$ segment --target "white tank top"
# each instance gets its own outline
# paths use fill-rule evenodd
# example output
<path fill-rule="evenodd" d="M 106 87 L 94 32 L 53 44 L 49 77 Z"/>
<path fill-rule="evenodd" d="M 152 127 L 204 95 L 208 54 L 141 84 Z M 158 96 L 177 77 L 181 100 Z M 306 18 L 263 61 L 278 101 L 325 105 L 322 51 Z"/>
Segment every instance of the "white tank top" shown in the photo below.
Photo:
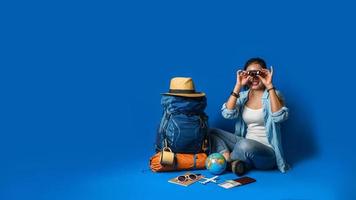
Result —
<path fill-rule="evenodd" d="M 247 126 L 247 131 L 246 138 L 249 139 L 254 140 L 272 148 L 272 147 L 269 143 L 267 138 L 266 129 L 264 123 L 263 109 L 257 109 L 257 110 L 249 108 L 246 105 L 243 110 L 242 117 Z"/>

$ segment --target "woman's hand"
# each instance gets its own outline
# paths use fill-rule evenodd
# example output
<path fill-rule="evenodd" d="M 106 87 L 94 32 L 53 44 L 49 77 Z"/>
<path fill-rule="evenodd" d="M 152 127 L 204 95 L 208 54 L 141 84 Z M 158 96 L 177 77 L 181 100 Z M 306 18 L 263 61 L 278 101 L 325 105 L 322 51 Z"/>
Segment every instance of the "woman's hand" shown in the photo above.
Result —
<path fill-rule="evenodd" d="M 258 77 L 262 82 L 267 89 L 272 88 L 273 86 L 272 82 L 273 74 L 273 68 L 271 65 L 271 71 L 267 70 L 268 69 L 263 69 L 261 70 L 263 74 L 263 76 L 259 75 L 257 75 Z"/>
<path fill-rule="evenodd" d="M 240 70 L 238 70 L 237 73 L 237 80 L 236 85 L 243 86 L 244 86 L 248 83 L 249 77 L 249 76 L 246 71 Z"/>
<path fill-rule="evenodd" d="M 249 77 L 249 76 L 246 71 L 238 70 L 236 74 L 236 82 L 235 86 L 233 90 L 234 93 L 239 94 L 241 87 L 245 86 L 247 84 Z M 228 100 L 226 103 L 226 108 L 230 110 L 235 109 L 238 96 L 234 95 L 230 95 Z"/>
<path fill-rule="evenodd" d="M 271 109 L 272 113 L 279 111 L 284 105 L 284 103 L 277 95 L 276 91 L 274 90 L 270 90 L 269 94 L 270 96 Z M 272 80 L 273 74 L 273 68 L 271 65 L 271 71 L 270 71 L 266 69 L 262 69 L 263 77 L 259 75 L 258 76 L 267 89 L 269 89 L 273 88 Z"/>

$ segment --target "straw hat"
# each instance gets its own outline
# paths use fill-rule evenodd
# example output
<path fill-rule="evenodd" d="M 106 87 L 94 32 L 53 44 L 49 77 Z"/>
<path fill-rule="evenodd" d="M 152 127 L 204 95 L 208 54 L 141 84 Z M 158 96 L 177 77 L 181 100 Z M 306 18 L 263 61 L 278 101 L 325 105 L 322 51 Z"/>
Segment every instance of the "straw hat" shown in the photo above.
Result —
<path fill-rule="evenodd" d="M 162 93 L 162 95 L 169 95 L 187 97 L 201 97 L 205 96 L 205 93 L 200 92 L 196 92 L 192 78 L 188 77 L 175 77 L 171 79 L 170 84 L 170 88 L 168 93 Z"/>

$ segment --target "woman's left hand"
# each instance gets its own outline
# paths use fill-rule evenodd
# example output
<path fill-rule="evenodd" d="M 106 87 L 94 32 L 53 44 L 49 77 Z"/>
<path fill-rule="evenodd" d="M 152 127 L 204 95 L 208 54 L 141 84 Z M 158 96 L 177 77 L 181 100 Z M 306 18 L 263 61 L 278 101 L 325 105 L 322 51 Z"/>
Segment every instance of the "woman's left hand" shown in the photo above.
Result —
<path fill-rule="evenodd" d="M 273 86 L 272 82 L 273 72 L 273 68 L 271 65 L 271 71 L 267 70 L 268 69 L 263 69 L 261 70 L 263 74 L 263 76 L 259 75 L 258 76 L 258 77 L 262 82 L 267 89 L 272 88 Z"/>

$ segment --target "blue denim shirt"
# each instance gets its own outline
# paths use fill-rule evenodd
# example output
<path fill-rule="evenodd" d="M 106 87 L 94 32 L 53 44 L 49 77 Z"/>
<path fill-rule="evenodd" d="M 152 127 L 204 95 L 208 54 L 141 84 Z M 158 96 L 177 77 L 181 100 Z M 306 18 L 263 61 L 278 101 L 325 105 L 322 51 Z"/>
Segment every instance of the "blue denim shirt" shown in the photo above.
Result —
<path fill-rule="evenodd" d="M 284 121 L 288 118 L 288 108 L 284 106 L 276 112 L 272 113 L 270 104 L 269 93 L 265 90 L 262 97 L 262 101 L 263 111 L 267 137 L 269 142 L 273 148 L 275 152 L 278 169 L 282 172 L 286 172 L 290 167 L 286 162 L 284 157 L 283 148 L 282 150 L 281 132 L 280 123 Z M 246 125 L 242 118 L 242 112 L 246 103 L 248 99 L 248 94 L 249 90 L 240 92 L 240 96 L 237 100 L 235 109 L 230 110 L 226 108 L 226 102 L 222 107 L 222 116 L 227 119 L 237 119 L 235 127 L 235 134 L 242 137 L 246 137 Z M 282 96 L 280 92 L 276 91 L 278 96 L 284 101 Z"/>

